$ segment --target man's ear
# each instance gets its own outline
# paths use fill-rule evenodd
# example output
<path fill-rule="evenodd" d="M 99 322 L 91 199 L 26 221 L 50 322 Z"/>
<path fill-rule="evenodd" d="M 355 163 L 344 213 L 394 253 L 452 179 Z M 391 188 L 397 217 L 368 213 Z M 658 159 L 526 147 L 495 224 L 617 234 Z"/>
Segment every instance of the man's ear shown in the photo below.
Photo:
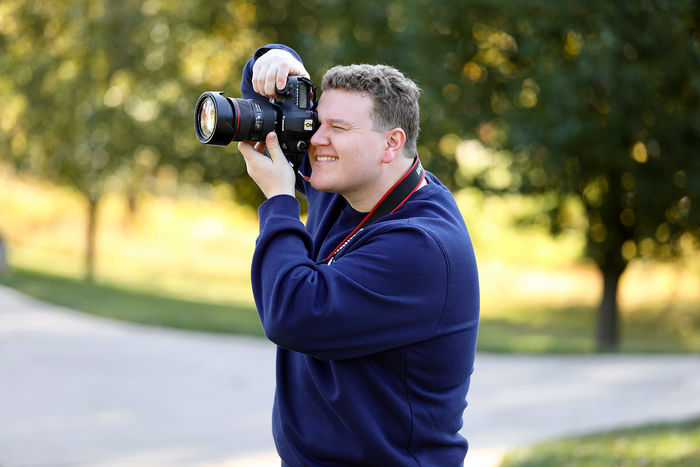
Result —
<path fill-rule="evenodd" d="M 386 145 L 383 157 L 381 162 L 389 163 L 396 157 L 400 156 L 406 141 L 406 134 L 400 127 L 389 130 L 385 133 L 386 137 Z"/>

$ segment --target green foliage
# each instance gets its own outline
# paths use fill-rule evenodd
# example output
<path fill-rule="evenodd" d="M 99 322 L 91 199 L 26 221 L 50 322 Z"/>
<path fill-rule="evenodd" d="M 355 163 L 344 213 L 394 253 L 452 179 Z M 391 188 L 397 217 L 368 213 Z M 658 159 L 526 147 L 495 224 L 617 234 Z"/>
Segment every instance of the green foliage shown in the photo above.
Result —
<path fill-rule="evenodd" d="M 480 139 L 508 153 L 513 173 L 511 188 L 527 193 L 555 193 L 561 200 L 548 212 L 553 233 L 567 225 L 566 200 L 574 196 L 586 209 L 586 255 L 595 261 L 603 275 L 604 287 L 597 332 L 600 349 L 615 349 L 618 339 L 617 284 L 629 261 L 638 257 L 669 258 L 692 251 L 700 237 L 700 159 L 696 156 L 700 141 L 700 82 L 692 72 L 700 66 L 700 32 L 697 27 L 698 9 L 697 2 L 562 2 L 544 1 L 515 3 L 512 8 L 498 12 L 498 21 L 488 25 L 482 35 L 485 43 L 499 44 L 501 54 L 476 54 L 472 60 L 490 76 L 480 87 L 490 95 L 490 117 L 481 126 L 508 129 L 505 141 L 490 141 L 486 132 Z"/>
<path fill-rule="evenodd" d="M 545 443 L 533 447 L 518 450 L 506 456 L 500 467 L 558 467 L 564 465 L 572 467 L 625 466 L 661 466 L 688 467 L 695 466 L 700 455 L 700 418 L 683 422 L 624 429 Z"/>
<path fill-rule="evenodd" d="M 242 200 L 253 203 L 262 197 L 247 179 L 242 159 L 230 151 L 202 146 L 194 136 L 192 117 L 195 100 L 204 90 L 237 88 L 241 69 L 258 39 L 250 27 L 256 11 L 251 3 L 220 0 L 209 2 L 179 2 L 175 0 L 126 0 L 117 2 L 106 0 L 5 0 L 0 6 L 0 98 L 7 106 L 0 123 L 0 160 L 9 160 L 16 168 L 75 188 L 87 198 L 86 277 L 89 281 L 93 276 L 95 227 L 99 202 L 106 191 L 125 193 L 132 201 L 139 191 L 153 189 L 156 179 L 193 184 L 222 180 L 232 182 Z"/>
<path fill-rule="evenodd" d="M 519 189 L 528 192 L 554 191 L 564 196 L 572 193 L 583 202 L 588 220 L 588 254 L 603 269 L 614 263 L 622 265 L 636 256 L 655 256 L 667 258 L 683 252 L 683 244 L 691 244 L 690 236 L 700 237 L 700 159 L 691 155 L 700 142 L 700 83 L 692 74 L 700 64 L 700 37 L 695 20 L 698 11 L 695 2 L 648 2 L 613 4 L 607 2 L 561 3 L 540 1 L 530 2 L 521 10 L 512 11 L 503 32 L 511 36 L 517 45 L 508 58 L 509 70 L 501 85 L 493 88 L 505 98 L 504 110 L 494 119 L 509 128 L 508 145 L 513 157 L 513 168 L 519 172 Z M 551 211 L 552 227 L 561 228 L 563 218 L 561 204 Z"/>
<path fill-rule="evenodd" d="M 193 106 L 200 93 L 210 89 L 235 89 L 240 78 L 240 70 L 257 43 L 256 35 L 249 25 L 256 12 L 252 4 L 244 2 L 180 2 L 172 0 L 79 1 L 53 0 L 6 0 L 0 7 L 0 62 L 4 69 L 0 82 L 0 98 L 10 106 L 0 125 L 0 138 L 4 143 L 0 158 L 12 161 L 16 167 L 74 187 L 93 200 L 99 199 L 105 190 L 133 193 L 149 187 L 153 176 L 174 173 L 182 181 L 195 184 L 218 179 L 231 180 L 245 174 L 244 163 L 222 148 L 206 148 L 195 139 L 192 127 Z"/>

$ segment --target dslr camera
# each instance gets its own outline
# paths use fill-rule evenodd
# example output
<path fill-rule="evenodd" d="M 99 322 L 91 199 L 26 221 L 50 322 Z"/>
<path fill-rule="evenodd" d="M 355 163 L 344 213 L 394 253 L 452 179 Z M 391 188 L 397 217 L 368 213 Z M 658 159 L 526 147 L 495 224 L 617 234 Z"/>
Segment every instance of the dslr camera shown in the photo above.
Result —
<path fill-rule="evenodd" d="M 200 142 L 205 144 L 225 146 L 232 141 L 264 141 L 267 134 L 272 130 L 277 133 L 281 148 L 287 158 L 297 170 L 308 147 L 310 139 L 319 126 L 316 109 L 316 87 L 310 79 L 297 76 L 289 76 L 285 88 L 276 90 L 277 95 L 267 102 L 250 99 L 225 97 L 223 91 L 210 91 L 202 94 L 196 104 L 194 116 L 195 132 Z"/>

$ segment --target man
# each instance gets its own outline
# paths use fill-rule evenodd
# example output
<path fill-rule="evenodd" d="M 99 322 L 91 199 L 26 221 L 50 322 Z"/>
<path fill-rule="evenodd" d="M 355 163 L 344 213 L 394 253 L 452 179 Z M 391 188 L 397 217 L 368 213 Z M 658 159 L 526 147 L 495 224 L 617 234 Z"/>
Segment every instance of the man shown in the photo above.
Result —
<path fill-rule="evenodd" d="M 270 132 L 265 141 L 270 158 L 263 154 L 265 144 L 238 143 L 249 173 L 268 199 L 259 207 L 260 229 L 252 264 L 252 284 L 257 307 L 267 337 L 278 345 L 277 384 L 273 414 L 273 435 L 283 465 L 462 466 L 467 449 L 466 440 L 459 434 L 474 358 L 478 324 L 479 296 L 476 263 L 466 227 L 450 192 L 432 174 L 424 172 L 418 163 L 416 145 L 419 128 L 418 87 L 393 67 L 357 65 L 333 68 L 324 75 L 318 109 L 319 126 L 300 170 L 311 178 L 304 189 L 310 208 L 306 225 L 299 220 L 299 205 L 295 197 L 295 173 L 281 153 L 276 135 Z M 308 75 L 295 51 L 273 44 L 258 50 L 243 72 L 242 93 L 248 99 L 274 95 L 274 87 L 283 88 L 289 74 Z M 385 210 L 387 198 L 395 204 Z"/>

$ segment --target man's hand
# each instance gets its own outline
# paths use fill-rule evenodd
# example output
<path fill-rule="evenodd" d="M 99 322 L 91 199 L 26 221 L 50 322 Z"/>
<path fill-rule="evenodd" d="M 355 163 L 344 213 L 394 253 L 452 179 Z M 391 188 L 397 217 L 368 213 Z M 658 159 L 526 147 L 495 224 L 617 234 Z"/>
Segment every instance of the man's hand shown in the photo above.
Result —
<path fill-rule="evenodd" d="M 281 150 L 277 136 L 273 131 L 266 136 L 266 143 L 258 142 L 253 147 L 252 142 L 239 142 L 238 147 L 245 160 L 248 174 L 256 183 L 268 199 L 274 196 L 284 194 L 294 196 L 296 177 L 293 169 Z M 271 157 L 264 155 L 265 144 Z"/>
<path fill-rule="evenodd" d="M 253 69 L 253 73 L 252 82 L 255 92 L 264 96 L 271 97 L 275 97 L 276 93 L 275 88 L 282 89 L 286 86 L 287 78 L 290 75 L 309 77 L 308 73 L 301 62 L 296 59 L 291 53 L 281 49 L 271 49 L 256 60 Z"/>

